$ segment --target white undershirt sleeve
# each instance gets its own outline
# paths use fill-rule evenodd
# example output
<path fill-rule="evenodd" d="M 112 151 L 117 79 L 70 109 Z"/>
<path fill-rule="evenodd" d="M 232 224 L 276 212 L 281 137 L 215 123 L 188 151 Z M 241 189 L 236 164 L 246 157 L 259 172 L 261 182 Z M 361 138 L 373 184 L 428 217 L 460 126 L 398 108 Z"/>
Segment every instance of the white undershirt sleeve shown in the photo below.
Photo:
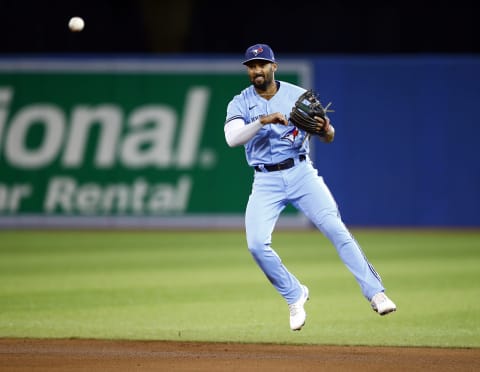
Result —
<path fill-rule="evenodd" d="M 235 119 L 224 125 L 225 137 L 226 141 L 229 146 L 232 147 L 246 144 L 249 140 L 253 138 L 256 133 L 261 129 L 263 125 L 261 124 L 259 119 L 249 124 L 245 124 L 244 120 L 240 119 Z"/>

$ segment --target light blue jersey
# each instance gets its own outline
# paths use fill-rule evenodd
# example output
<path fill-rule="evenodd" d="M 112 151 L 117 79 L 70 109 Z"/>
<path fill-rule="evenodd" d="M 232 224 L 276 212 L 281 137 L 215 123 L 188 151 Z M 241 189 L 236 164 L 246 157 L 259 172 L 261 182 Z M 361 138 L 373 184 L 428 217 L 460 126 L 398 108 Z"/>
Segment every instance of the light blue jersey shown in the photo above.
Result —
<path fill-rule="evenodd" d="M 279 163 L 289 158 L 293 158 L 301 154 L 308 154 L 309 150 L 309 141 L 305 139 L 306 133 L 296 128 L 290 121 L 288 126 L 272 124 L 264 125 L 262 129 L 256 134 L 252 140 L 245 144 L 245 149 L 247 161 L 250 166 L 255 166 L 263 164 L 274 164 Z M 295 102 L 305 89 L 289 83 L 281 81 L 277 81 L 278 89 L 277 93 L 269 100 L 262 97 L 257 93 L 252 85 L 245 89 L 238 95 L 236 95 L 228 105 L 227 112 L 226 123 L 232 120 L 240 118 L 247 124 L 271 113 L 282 112 L 289 119 L 289 114 Z"/>

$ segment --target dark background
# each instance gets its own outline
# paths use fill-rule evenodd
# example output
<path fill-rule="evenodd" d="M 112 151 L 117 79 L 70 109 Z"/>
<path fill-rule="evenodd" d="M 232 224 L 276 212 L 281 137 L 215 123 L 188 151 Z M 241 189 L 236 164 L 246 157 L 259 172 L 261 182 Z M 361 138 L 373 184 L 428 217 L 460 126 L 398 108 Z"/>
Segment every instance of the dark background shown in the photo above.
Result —
<path fill-rule="evenodd" d="M 456 2 L 457 6 L 433 5 L 429 2 L 403 2 L 388 4 L 384 2 L 354 2 L 340 1 L 290 2 L 286 5 L 279 5 L 277 1 L 228 2 L 184 0 L 96 0 L 65 1 L 0 0 L 0 54 L 45 54 L 72 53 L 115 54 L 242 53 L 250 45 L 261 42 L 270 44 L 276 52 L 285 53 L 345 54 L 480 53 L 480 43 L 477 36 L 480 30 L 477 13 L 471 4 Z M 81 33 L 71 33 L 66 25 L 71 16 L 82 16 L 87 26 Z"/>
<path fill-rule="evenodd" d="M 378 226 L 480 226 L 479 206 L 480 172 L 478 158 L 480 83 L 480 52 L 478 12 L 471 6 L 430 6 L 425 2 L 389 4 L 359 1 L 356 6 L 344 1 L 290 2 L 288 6 L 272 2 L 222 2 L 185 0 L 165 1 L 143 0 L 106 0 L 52 1 L 0 0 L 0 59 L 21 55 L 43 56 L 56 55 L 72 55 L 77 62 L 85 55 L 121 56 L 133 53 L 146 60 L 151 56 L 196 56 L 210 58 L 217 54 L 230 55 L 240 61 L 247 46 L 260 42 L 270 44 L 280 60 L 287 54 L 297 54 L 304 60 L 308 55 L 314 70 L 313 86 L 326 100 L 334 103 L 337 136 L 333 147 L 316 146 L 315 160 L 327 182 L 333 189 L 347 224 Z M 71 16 L 82 16 L 87 27 L 80 33 L 69 32 L 67 25 Z"/>

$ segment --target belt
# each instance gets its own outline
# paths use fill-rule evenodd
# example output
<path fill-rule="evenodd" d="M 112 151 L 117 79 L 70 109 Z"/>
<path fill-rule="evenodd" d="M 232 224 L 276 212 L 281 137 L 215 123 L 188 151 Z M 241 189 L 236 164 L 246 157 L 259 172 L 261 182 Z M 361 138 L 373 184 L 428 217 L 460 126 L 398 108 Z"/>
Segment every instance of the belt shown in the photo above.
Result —
<path fill-rule="evenodd" d="M 295 165 L 295 162 L 293 158 L 289 158 L 279 163 L 275 164 L 259 166 L 255 166 L 254 169 L 259 172 L 266 171 L 271 172 L 275 171 L 284 170 L 291 168 Z M 306 160 L 306 155 L 303 154 L 299 156 L 299 161 L 301 162 Z"/>

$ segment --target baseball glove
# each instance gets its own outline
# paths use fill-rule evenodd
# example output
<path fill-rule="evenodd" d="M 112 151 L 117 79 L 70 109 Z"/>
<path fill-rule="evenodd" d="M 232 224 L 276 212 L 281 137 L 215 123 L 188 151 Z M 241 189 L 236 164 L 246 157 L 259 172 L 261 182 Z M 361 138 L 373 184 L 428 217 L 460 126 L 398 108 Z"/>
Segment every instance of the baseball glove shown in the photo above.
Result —
<path fill-rule="evenodd" d="M 290 113 L 290 121 L 294 123 L 299 129 L 303 130 L 309 134 L 323 136 L 325 135 L 325 130 L 321 128 L 318 122 L 314 117 L 317 116 L 325 119 L 327 112 L 333 112 L 327 109 L 331 103 L 324 107 L 312 89 L 306 91 L 301 95 L 300 95 Z"/>

